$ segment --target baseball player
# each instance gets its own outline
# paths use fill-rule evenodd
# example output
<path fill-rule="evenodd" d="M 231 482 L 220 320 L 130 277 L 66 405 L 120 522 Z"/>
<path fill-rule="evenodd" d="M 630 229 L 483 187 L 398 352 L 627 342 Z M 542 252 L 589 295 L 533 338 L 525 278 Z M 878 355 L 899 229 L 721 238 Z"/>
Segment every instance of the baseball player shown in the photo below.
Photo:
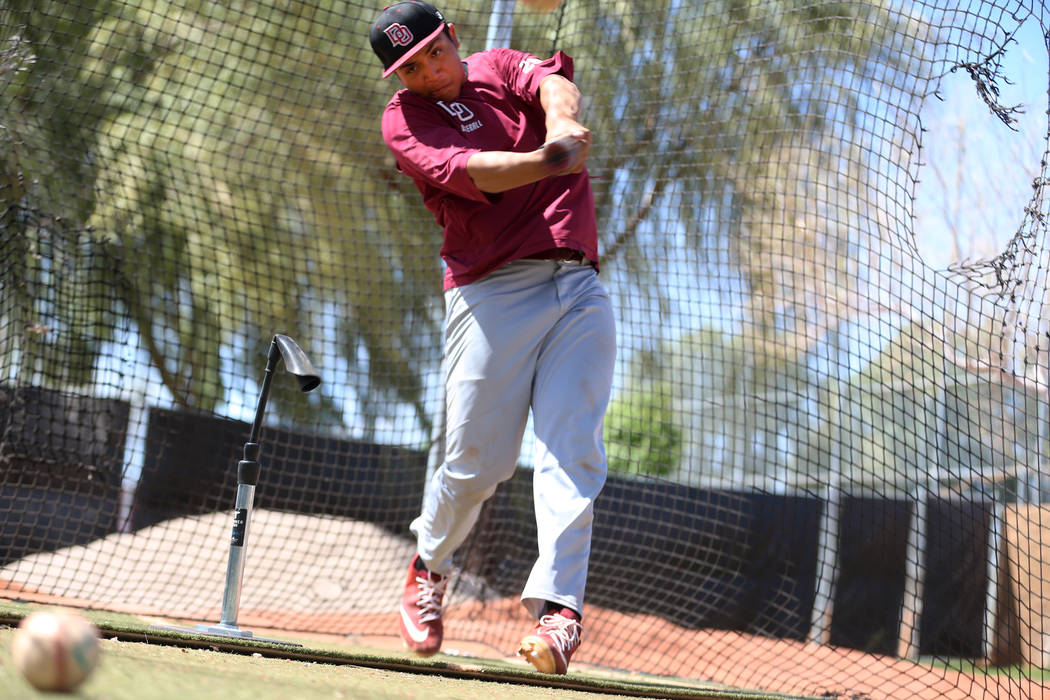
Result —
<path fill-rule="evenodd" d="M 560 51 L 546 60 L 510 49 L 491 49 L 461 59 L 455 27 L 431 3 L 414 1 L 397 3 L 384 9 L 370 29 L 370 43 L 384 66 L 383 76 L 396 75 L 404 88 L 392 96 L 382 115 L 382 135 L 400 170 L 412 179 L 443 231 L 445 323 L 446 457 L 425 489 L 421 513 L 410 526 L 417 539 L 417 553 L 410 563 L 400 608 L 400 632 L 408 647 L 421 655 L 432 655 L 441 647 L 443 595 L 453 568 L 453 555 L 477 520 L 482 504 L 515 471 L 530 407 L 540 451 L 533 477 L 539 553 L 521 595 L 522 604 L 539 620 L 518 650 L 541 672 L 563 674 L 581 639 L 581 619 L 590 550 L 594 500 L 605 483 L 607 468 L 601 432 L 611 387 L 615 354 L 615 330 L 610 298 L 598 277 L 597 233 L 592 190 L 585 164 L 592 134 L 578 121 L 582 97 L 573 82 L 573 59 Z"/>

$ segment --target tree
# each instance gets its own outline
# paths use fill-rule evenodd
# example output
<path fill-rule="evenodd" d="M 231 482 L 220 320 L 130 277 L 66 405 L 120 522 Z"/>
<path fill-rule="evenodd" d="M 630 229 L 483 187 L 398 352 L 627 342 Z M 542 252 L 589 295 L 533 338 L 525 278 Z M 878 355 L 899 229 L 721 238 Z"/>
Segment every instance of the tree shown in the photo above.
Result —
<path fill-rule="evenodd" d="M 384 395 L 413 406 L 421 423 L 429 425 L 420 374 L 436 365 L 439 327 L 435 287 L 439 274 L 432 223 L 399 204 L 404 189 L 385 178 L 361 178 L 359 173 L 388 165 L 379 138 L 361 139 L 359 124 L 372 124 L 385 96 L 373 90 L 363 100 L 356 72 L 374 63 L 355 40 L 352 50 L 332 53 L 322 48 L 347 44 L 347 28 L 329 19 L 351 13 L 345 2 L 297 3 L 246 9 L 196 2 L 179 5 L 144 0 L 138 3 L 36 3 L 19 9 L 21 53 L 37 60 L 23 60 L 16 89 L 23 97 L 4 120 L 24 148 L 9 149 L 9 180 L 41 183 L 26 199 L 45 200 L 27 239 L 39 236 L 45 223 L 61 220 L 77 234 L 71 249 L 88 249 L 113 293 L 97 314 L 127 314 L 174 402 L 210 412 L 228 397 L 230 377 L 255 377 L 272 331 L 293 333 L 305 346 L 333 344 L 351 361 L 350 379 L 367 407 Z M 88 381 L 100 347 L 120 324 L 109 322 L 84 352 L 53 353 L 55 368 L 44 373 L 44 381 L 70 374 L 58 369 L 79 358 L 77 382 Z M 73 307 L 53 312 L 66 321 L 77 316 L 85 298 L 72 295 Z M 42 338 L 66 336 L 69 329 L 32 323 Z M 339 419 L 330 398 L 320 412 L 323 423 Z M 77 165 L 42 173 L 36 167 L 56 161 Z M 277 388 L 273 403 L 280 412 L 285 392 Z"/>
<path fill-rule="evenodd" d="M 672 387 L 665 383 L 629 393 L 612 403 L 607 413 L 604 430 L 609 468 L 612 472 L 666 476 L 674 471 L 679 463 L 681 444 L 681 430 L 676 426 L 672 397 Z"/>
<path fill-rule="evenodd" d="M 76 303 L 53 313 L 85 338 L 51 354 L 56 366 L 77 367 L 76 381 L 86 382 L 107 339 L 139 337 L 173 402 L 212 412 L 246 388 L 230 384 L 254 376 L 270 332 L 286 332 L 338 361 L 346 396 L 325 398 L 318 422 L 341 421 L 343 401 L 363 407 L 366 433 L 399 406 L 410 406 L 418 434 L 431 432 L 426 383 L 439 364 L 441 320 L 439 233 L 406 178 L 398 176 L 377 134 L 377 120 L 391 86 L 376 87 L 375 62 L 361 33 L 375 9 L 337 0 L 254 5 L 139 0 L 129 3 L 14 2 L 11 25 L 25 28 L 21 55 L 36 56 L 7 88 L 21 97 L 4 115 L 24 149 L 7 148 L 6 181 L 28 183 L 27 199 L 41 212 L 26 240 L 58 221 L 77 238 L 68 249 L 88 252 L 95 283 L 109 294 L 86 320 Z M 619 276 L 662 312 L 674 306 L 674 291 L 654 284 L 662 261 L 713 254 L 716 273 L 740 278 L 758 350 L 773 368 L 803 347 L 814 326 L 829 325 L 801 284 L 813 260 L 823 261 L 829 281 L 857 241 L 857 225 L 836 226 L 835 211 L 807 221 L 813 190 L 770 187 L 794 176 L 812 184 L 829 172 L 850 172 L 883 154 L 827 148 L 849 136 L 866 106 L 858 97 L 877 86 L 892 100 L 908 89 L 896 77 L 915 68 L 899 26 L 910 20 L 883 5 L 793 2 L 633 3 L 572 0 L 550 15 L 517 14 L 512 44 L 539 54 L 561 47 L 576 56 L 577 78 L 588 98 L 586 121 L 599 137 L 592 161 L 606 275 Z M 452 1 L 446 11 L 478 49 L 490 4 Z M 292 416 L 303 409 L 276 392 L 275 410 Z M 740 379 L 743 394 L 765 381 L 760 373 Z"/>

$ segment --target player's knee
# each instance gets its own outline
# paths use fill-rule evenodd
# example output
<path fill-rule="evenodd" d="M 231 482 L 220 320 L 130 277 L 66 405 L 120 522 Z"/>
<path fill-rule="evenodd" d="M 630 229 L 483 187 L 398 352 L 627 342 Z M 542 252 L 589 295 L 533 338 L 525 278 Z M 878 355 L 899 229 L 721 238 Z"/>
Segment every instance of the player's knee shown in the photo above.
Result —
<path fill-rule="evenodd" d="M 499 484 L 513 476 L 513 469 L 481 468 L 463 469 L 462 465 L 458 466 L 447 464 L 440 479 L 442 489 L 459 503 L 480 503 L 492 496 Z"/>

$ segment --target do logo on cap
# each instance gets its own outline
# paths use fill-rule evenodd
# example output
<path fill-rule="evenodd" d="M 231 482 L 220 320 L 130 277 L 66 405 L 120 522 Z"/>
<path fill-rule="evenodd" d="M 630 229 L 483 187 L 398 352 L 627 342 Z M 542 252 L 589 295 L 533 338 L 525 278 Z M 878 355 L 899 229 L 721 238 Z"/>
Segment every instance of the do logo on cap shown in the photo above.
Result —
<path fill-rule="evenodd" d="M 374 51 L 384 66 L 383 78 L 391 74 L 420 49 L 436 37 L 446 26 L 443 15 L 431 4 L 417 0 L 405 2 L 399 2 L 384 9 L 372 27 L 370 34 L 370 42 Z"/>
<path fill-rule="evenodd" d="M 410 46 L 414 37 L 410 29 L 404 25 L 400 24 L 392 24 L 384 30 L 391 42 L 395 46 Z"/>

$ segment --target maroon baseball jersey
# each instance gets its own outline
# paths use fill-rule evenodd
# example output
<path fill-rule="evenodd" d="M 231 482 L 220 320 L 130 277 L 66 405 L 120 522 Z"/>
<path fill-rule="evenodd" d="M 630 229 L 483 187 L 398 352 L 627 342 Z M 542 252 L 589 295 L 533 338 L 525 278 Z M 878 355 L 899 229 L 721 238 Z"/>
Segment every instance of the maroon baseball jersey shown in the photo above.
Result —
<path fill-rule="evenodd" d="M 382 116 L 382 136 L 395 157 L 399 170 L 411 177 L 443 231 L 442 257 L 446 264 L 444 289 L 471 283 L 507 262 L 557 247 L 575 248 L 597 262 L 597 234 L 592 190 L 586 169 L 579 173 L 545 178 L 535 183 L 496 194 L 481 193 L 467 172 L 467 161 L 474 153 L 493 150 L 523 152 L 535 150 L 546 140 L 545 116 L 538 96 L 541 79 L 557 72 L 572 80 L 573 60 L 561 51 L 544 61 L 523 52 L 506 49 L 491 49 L 466 57 L 467 79 L 456 101 L 433 101 L 402 89 L 391 98 Z"/>

